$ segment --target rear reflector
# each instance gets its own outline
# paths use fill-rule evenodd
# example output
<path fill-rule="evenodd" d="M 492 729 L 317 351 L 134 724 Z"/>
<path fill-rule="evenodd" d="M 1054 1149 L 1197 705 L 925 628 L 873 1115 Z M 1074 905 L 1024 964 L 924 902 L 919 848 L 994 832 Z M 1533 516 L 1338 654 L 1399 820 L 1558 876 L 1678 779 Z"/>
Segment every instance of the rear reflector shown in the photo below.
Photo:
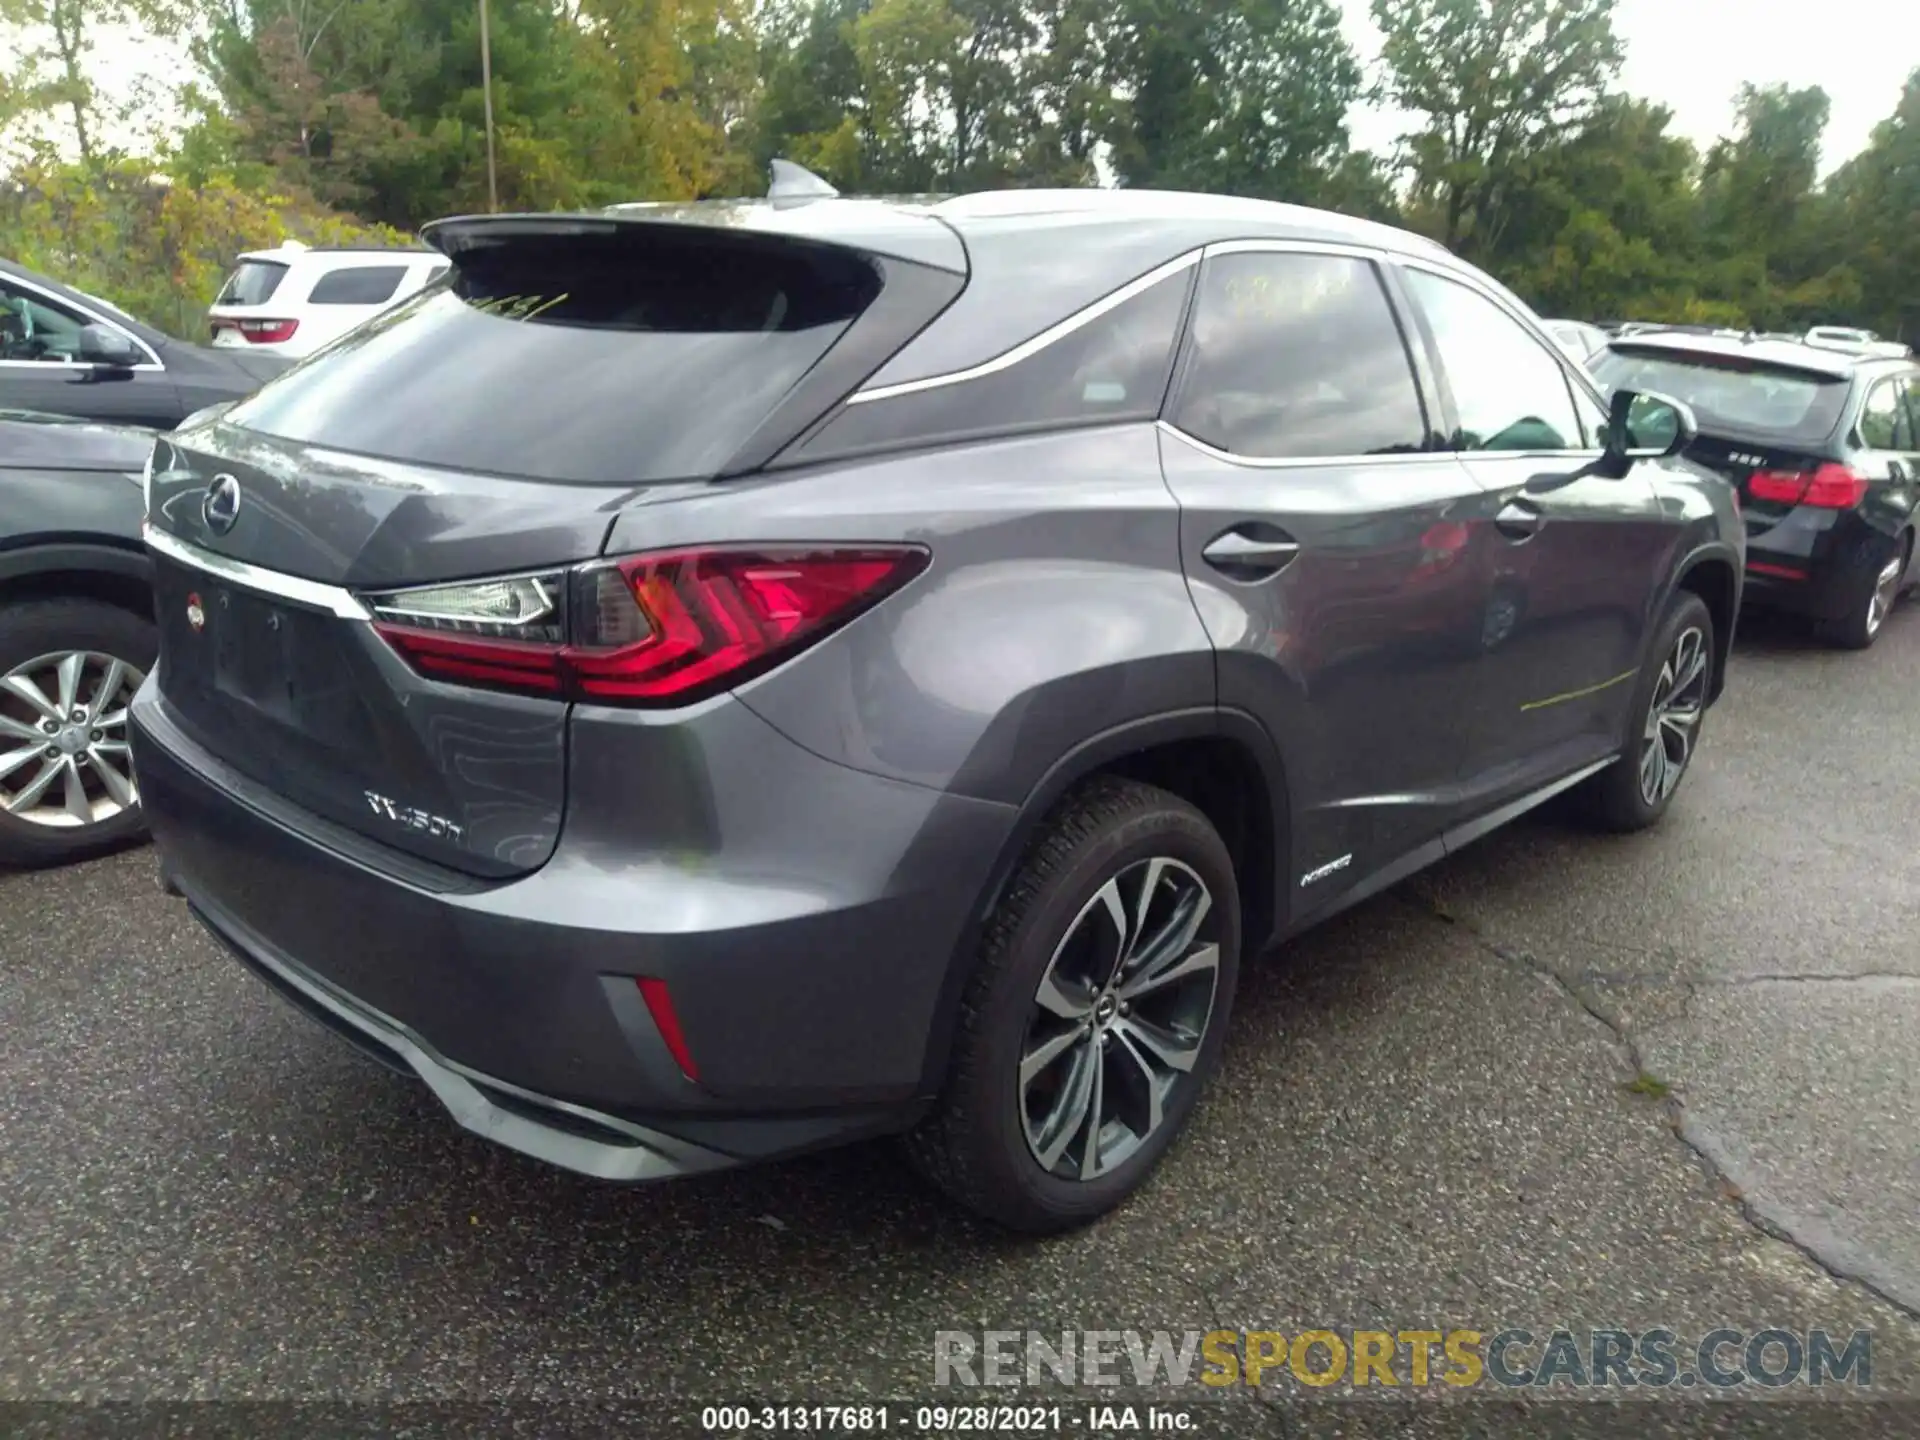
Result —
<path fill-rule="evenodd" d="M 1825 463 L 1809 471 L 1795 472 L 1775 470 L 1757 471 L 1748 478 L 1747 490 L 1749 498 L 1791 505 L 1801 505 L 1833 509 L 1849 509 L 1859 504 L 1867 492 L 1867 481 L 1843 464 Z"/>
<path fill-rule="evenodd" d="M 658 978 L 638 977 L 637 984 L 655 1026 L 677 1065 L 688 1080 L 698 1081 L 698 1071 L 687 1045 L 666 982 Z"/>
<path fill-rule="evenodd" d="M 1746 568 L 1749 572 L 1771 577 L 1794 580 L 1804 580 L 1806 577 L 1804 572 L 1790 567 L 1763 562 L 1748 560 Z"/>
<path fill-rule="evenodd" d="M 781 548 L 677 550 L 582 566 L 570 574 L 442 585 L 372 597 L 376 629 L 414 669 L 431 678 L 610 705 L 659 706 L 687 704 L 743 682 L 775 666 L 877 603 L 923 570 L 930 557 L 917 547 Z M 551 603 L 566 594 L 565 614 Z"/>

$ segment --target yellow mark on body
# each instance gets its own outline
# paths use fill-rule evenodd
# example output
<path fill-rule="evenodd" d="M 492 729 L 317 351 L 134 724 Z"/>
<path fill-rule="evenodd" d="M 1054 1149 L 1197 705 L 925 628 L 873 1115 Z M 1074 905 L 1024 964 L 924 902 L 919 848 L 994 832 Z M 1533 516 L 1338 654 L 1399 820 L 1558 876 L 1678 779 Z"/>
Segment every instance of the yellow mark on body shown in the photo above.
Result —
<path fill-rule="evenodd" d="M 1523 703 L 1519 708 L 1524 713 L 1596 694 L 1632 678 L 1638 674 L 1638 669 L 1633 669 L 1594 685 L 1534 701 Z"/>

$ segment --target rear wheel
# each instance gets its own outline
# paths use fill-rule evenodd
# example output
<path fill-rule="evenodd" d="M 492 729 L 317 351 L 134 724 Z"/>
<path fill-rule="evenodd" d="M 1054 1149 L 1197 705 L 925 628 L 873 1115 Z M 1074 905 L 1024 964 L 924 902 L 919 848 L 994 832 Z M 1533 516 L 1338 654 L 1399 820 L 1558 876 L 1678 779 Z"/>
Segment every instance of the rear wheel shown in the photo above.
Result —
<path fill-rule="evenodd" d="M 1050 816 L 990 920 L 962 1008 L 948 1083 L 936 1109 L 904 1142 L 915 1166 L 962 1204 L 1013 1229 L 1047 1233 L 1086 1223 L 1119 1204 L 1143 1181 L 1179 1132 L 1217 1063 L 1237 977 L 1239 905 L 1231 858 L 1207 818 L 1182 799 L 1151 786 L 1100 778 L 1065 802 Z"/>
<path fill-rule="evenodd" d="M 1894 556 L 1876 569 L 1863 569 L 1856 583 L 1857 591 L 1850 610 L 1843 616 L 1822 626 L 1825 637 L 1832 643 L 1843 648 L 1864 649 L 1872 645 L 1877 638 L 1898 596 L 1901 580 L 1911 557 L 1914 541 L 1913 533 L 1909 530 L 1896 547 Z"/>
<path fill-rule="evenodd" d="M 26 602 L 0 609 L 0 864 L 53 865 L 140 837 L 145 832 L 127 744 L 127 705 L 157 656 L 154 626 L 129 612 L 86 598 Z"/>
<path fill-rule="evenodd" d="M 1637 684 L 1629 742 L 1622 756 L 1578 791 L 1589 817 L 1604 828 L 1619 831 L 1641 830 L 1655 824 L 1666 811 L 1695 754 L 1706 708 L 1716 644 L 1711 613 L 1700 596 L 1681 590 L 1669 602 Z"/>

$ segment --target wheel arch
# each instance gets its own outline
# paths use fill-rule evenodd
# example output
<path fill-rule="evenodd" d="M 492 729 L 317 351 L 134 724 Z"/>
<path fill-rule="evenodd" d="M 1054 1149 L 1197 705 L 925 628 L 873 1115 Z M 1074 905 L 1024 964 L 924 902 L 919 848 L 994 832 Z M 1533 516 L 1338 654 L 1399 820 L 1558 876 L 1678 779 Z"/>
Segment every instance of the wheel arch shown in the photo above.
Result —
<path fill-rule="evenodd" d="M 1708 703 L 1719 700 L 1724 688 L 1737 621 L 1743 577 L 1739 555 L 1729 546 L 1715 542 L 1695 547 L 1676 568 L 1673 579 L 1662 596 L 1655 615 L 1662 613 L 1674 594 L 1683 591 L 1697 595 L 1706 604 L 1713 621 L 1716 641 Z"/>
<path fill-rule="evenodd" d="M 1241 894 L 1243 951 L 1249 955 L 1263 950 L 1282 925 L 1291 840 L 1291 805 L 1283 760 L 1269 733 L 1255 718 L 1235 709 L 1199 707 L 1135 720 L 1106 730 L 1074 746 L 1045 772 L 1023 801 L 946 967 L 922 1072 L 922 1094 L 937 1094 L 945 1079 L 962 995 L 987 922 L 1044 822 L 1062 798 L 1094 775 L 1113 774 L 1155 785 L 1182 796 L 1208 816 L 1233 854 Z"/>
<path fill-rule="evenodd" d="M 153 619 L 152 564 L 143 550 L 107 541 L 73 540 L 41 543 L 0 551 L 0 605 L 26 600 L 73 598 L 94 599 L 149 620 Z"/>

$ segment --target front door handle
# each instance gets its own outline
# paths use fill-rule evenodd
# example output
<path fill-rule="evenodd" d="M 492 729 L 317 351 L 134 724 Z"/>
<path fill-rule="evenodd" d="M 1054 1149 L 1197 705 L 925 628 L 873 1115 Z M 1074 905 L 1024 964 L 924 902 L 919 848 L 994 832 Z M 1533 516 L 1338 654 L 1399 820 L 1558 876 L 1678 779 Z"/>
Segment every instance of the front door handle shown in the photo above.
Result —
<path fill-rule="evenodd" d="M 1507 538 L 1515 542 L 1523 542 L 1538 532 L 1544 523 L 1544 516 L 1539 510 L 1519 500 L 1510 500 L 1495 517 L 1494 526 Z"/>
<path fill-rule="evenodd" d="M 1201 552 L 1210 564 L 1225 571 L 1246 574 L 1269 574 L 1277 572 L 1291 562 L 1299 552 L 1300 545 L 1275 527 L 1251 525 L 1228 530 L 1215 538 Z"/>

